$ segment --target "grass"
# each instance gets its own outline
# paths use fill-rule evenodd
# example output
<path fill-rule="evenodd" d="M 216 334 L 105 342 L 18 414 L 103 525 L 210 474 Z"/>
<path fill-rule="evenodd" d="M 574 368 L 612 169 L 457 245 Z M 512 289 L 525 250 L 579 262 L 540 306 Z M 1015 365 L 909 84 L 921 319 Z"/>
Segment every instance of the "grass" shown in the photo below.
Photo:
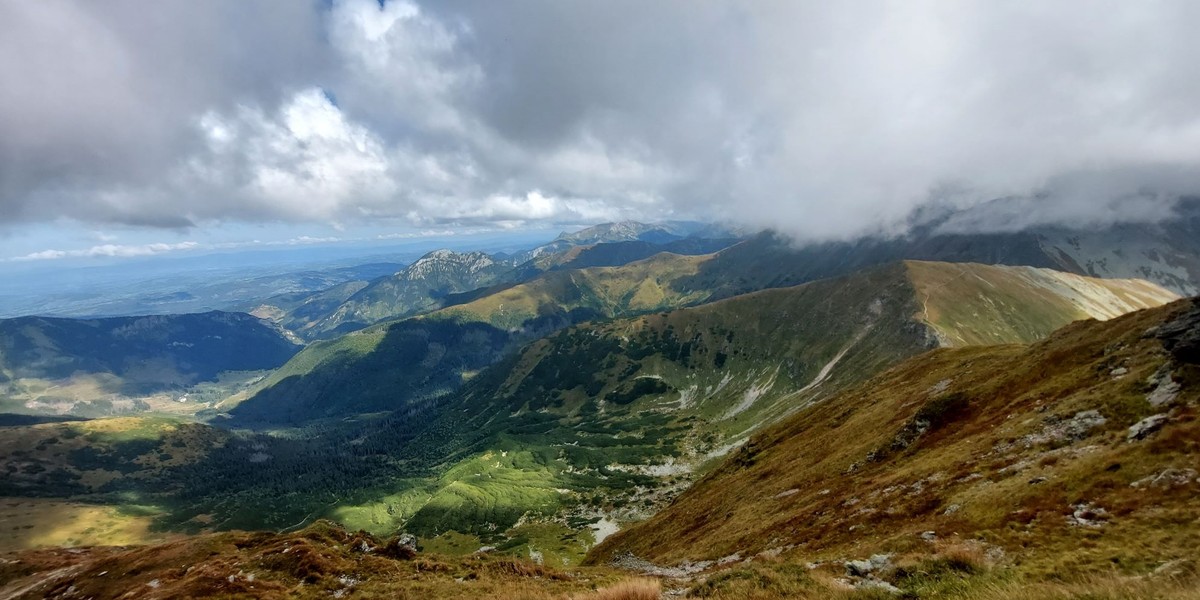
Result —
<path fill-rule="evenodd" d="M 641 578 L 624 581 L 589 594 L 574 597 L 580 600 L 659 600 L 661 592 L 661 585 L 657 580 Z"/>
<path fill-rule="evenodd" d="M 1111 573 L 1079 576 L 1067 575 L 1057 580 L 1037 580 L 1022 576 L 1010 567 L 986 567 L 972 559 L 967 569 L 960 565 L 947 565 L 943 556 L 925 556 L 904 558 L 903 564 L 873 579 L 895 585 L 899 593 L 851 585 L 838 565 L 808 567 L 787 561 L 767 560 L 721 570 L 705 575 L 686 589 L 686 597 L 732 600 L 830 599 L 865 600 L 876 598 L 918 598 L 1008 600 L 1061 600 L 1085 598 L 1091 600 L 1124 600 L 1145 599 L 1180 600 L 1200 598 L 1200 581 L 1194 572 L 1179 576 L 1158 575 L 1146 576 L 1130 576 Z"/>
<path fill-rule="evenodd" d="M 154 517 L 142 511 L 126 511 L 119 507 L 88 504 L 63 500 L 35 498 L 0 498 L 0 553 L 43 547 L 71 547 L 101 545 L 128 545 L 160 542 L 179 535 L 154 530 Z"/>
<path fill-rule="evenodd" d="M 605 594 L 621 581 L 620 573 L 605 569 L 566 571 L 511 557 L 480 555 L 458 558 L 390 551 L 387 539 L 351 532 L 322 522 L 290 535 L 234 532 L 196 536 L 152 546 L 128 548 L 90 548 L 71 553 L 50 550 L 28 551 L 0 563 L 0 594 L 12 598 L 54 597 L 69 592 L 83 597 L 112 598 L 128 595 L 151 598 L 196 597 L 262 598 L 386 597 L 391 598 L 526 598 L 532 600 L 590 598 L 592 593 Z M 639 598 L 645 596 L 598 596 L 606 598 Z"/>
<path fill-rule="evenodd" d="M 1157 306 L 1178 299 L 1178 295 L 1146 281 L 1095 279 L 1046 269 L 917 261 L 905 261 L 905 265 L 922 301 L 922 317 L 934 327 L 948 346 L 981 345 L 1037 341 L 1071 321 L 1090 318 L 1107 319 L 1135 310 Z"/>
<path fill-rule="evenodd" d="M 395 390 L 443 384 L 432 375 L 453 368 L 476 374 L 462 391 L 439 399 L 430 424 L 422 414 L 398 420 L 339 422 L 322 431 L 356 428 L 360 432 L 337 447 L 279 437 L 239 442 L 210 466 L 205 454 L 224 442 L 193 427 L 149 421 L 97 421 L 81 439 L 95 446 L 88 452 L 68 444 L 37 449 L 32 439 L 17 464 L 37 463 L 47 471 L 29 478 L 37 492 L 85 493 L 135 488 L 159 495 L 176 466 L 201 464 L 183 478 L 204 483 L 220 470 L 233 469 L 232 487 L 172 499 L 180 513 L 171 526 L 288 528 L 322 515 L 381 536 L 403 528 L 431 540 L 455 532 L 522 557 L 538 552 L 548 564 L 575 564 L 588 546 L 586 524 L 604 516 L 623 522 L 640 520 L 665 506 L 686 484 L 720 464 L 724 453 L 753 432 L 813 402 L 818 403 L 928 346 L 927 330 L 913 323 L 921 290 L 941 289 L 925 307 L 981 312 L 991 306 L 978 290 L 1005 284 L 1013 269 L 923 264 L 885 266 L 841 279 L 765 291 L 692 308 L 574 326 L 534 343 L 493 369 L 439 364 L 455 352 L 433 352 L 503 331 L 470 331 L 443 315 L 380 326 L 309 347 L 270 380 L 301 378 L 258 407 L 278 416 L 274 401 L 322 413 L 353 410 L 365 389 L 374 390 L 366 408 L 385 410 L 405 406 Z M 666 255 L 621 268 L 564 272 L 501 292 L 549 301 L 571 290 L 574 305 L 641 311 L 667 297 L 668 304 L 691 301 L 671 293 L 673 276 L 693 271 L 697 258 Z M 947 419 L 971 413 L 969 397 L 941 395 L 906 422 L 915 433 L 926 420 L 938 430 L 947 399 L 967 398 Z M 515 310 L 522 302 L 493 295 L 455 308 L 468 318 L 485 319 L 502 305 Z M 318 490 L 286 483 L 302 477 L 320 487 L 325 481 L 305 461 L 342 476 L 336 484 Z M 959 331 L 991 332 L 994 319 L 956 325 Z M 987 502 L 968 502 L 963 515 L 998 520 L 1004 515 L 976 515 Z M 261 442 L 271 460 L 246 467 Z M 397 422 L 415 431 L 411 438 L 390 436 Z M 1025 493 L 1018 482 L 997 482 L 1015 497 Z M 737 458 L 749 464 L 761 460 L 748 450 Z M 957 468 L 949 456 L 937 459 L 946 471 Z M 921 269 L 942 277 L 969 272 L 948 284 Z M 931 506 L 946 499 L 929 495 L 919 500 Z M 1119 401 L 1105 409 L 1115 414 L 1126 409 Z M 349 451 L 364 441 L 376 450 Z M 473 551 L 464 545 L 447 544 L 447 550 Z M 878 443 L 894 447 L 895 435 Z"/>
<path fill-rule="evenodd" d="M 1158 341 L 1142 333 L 1183 309 L 1181 303 L 1104 322 L 1079 322 L 1034 345 L 939 350 L 916 358 L 763 432 L 705 480 L 692 487 L 663 512 L 610 538 L 589 557 L 598 563 L 624 551 L 659 563 L 718 558 L 740 552 L 743 556 L 792 546 L 806 557 L 854 557 L 877 551 L 909 552 L 927 545 L 918 534 L 931 529 L 940 537 L 971 541 L 1019 557 L 1019 571 L 1039 581 L 1061 574 L 1141 576 L 1167 561 L 1189 556 L 1200 543 L 1200 507 L 1191 501 L 1194 484 L 1153 489 L 1132 487 L 1132 483 L 1172 468 L 1194 465 L 1200 453 L 1196 387 L 1184 388 L 1170 425 L 1146 442 L 1126 442 L 1126 427 L 1159 410 L 1146 403 L 1147 379 L 1168 360 Z M 1068 517 L 1083 503 L 1105 508 L 1105 522 L 1098 527 L 1072 525 Z M 1063 429 L 1076 413 L 1095 409 L 1106 419 L 1103 424 L 1073 433 Z M 1193 367 L 1177 367 L 1177 377 L 1188 381 Z M 947 565 L 964 562 L 952 555 L 943 558 Z M 1122 378 L 1110 374 L 1117 366 L 1127 370 Z M 917 420 L 926 424 L 909 433 Z M 881 457 L 876 449 L 892 449 Z"/>

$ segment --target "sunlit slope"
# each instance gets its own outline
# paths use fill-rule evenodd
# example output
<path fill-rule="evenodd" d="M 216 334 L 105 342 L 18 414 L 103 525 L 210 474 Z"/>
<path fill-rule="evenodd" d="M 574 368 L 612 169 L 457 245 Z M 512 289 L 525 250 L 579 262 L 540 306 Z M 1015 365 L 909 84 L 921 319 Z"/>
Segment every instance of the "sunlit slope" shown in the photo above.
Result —
<path fill-rule="evenodd" d="M 1036 341 L 1068 322 L 1085 318 L 1108 319 L 1136 310 L 1157 306 L 1178 299 L 1178 295 L 1155 284 L 1138 279 L 1098 279 L 1043 268 L 998 266 L 969 263 L 906 261 L 905 265 L 921 302 L 920 319 L 934 328 L 942 345 L 952 346 Z"/>
<path fill-rule="evenodd" d="M 309 338 L 333 336 L 343 332 L 356 330 L 387 319 L 409 316 L 439 308 L 448 295 L 465 292 L 511 279 L 515 275 L 511 266 L 496 260 L 482 252 L 459 253 L 448 250 L 437 250 L 427 254 L 393 275 L 374 280 L 323 315 L 315 318 L 299 332 Z"/>
<path fill-rule="evenodd" d="M 314 416 L 337 417 L 286 435 L 235 434 L 220 440 L 152 432 L 129 444 L 100 444 L 98 456 L 64 444 L 72 424 L 37 426 L 6 461 L 7 479 L 21 496 L 92 498 L 118 507 L 131 502 L 161 507 L 160 526 L 188 530 L 204 527 L 286 529 L 323 515 L 379 534 L 404 529 L 428 538 L 458 531 L 455 547 L 493 545 L 515 552 L 536 551 L 572 561 L 616 526 L 649 517 L 762 428 L 808 411 L 898 362 L 946 342 L 921 316 L 954 308 L 981 315 L 997 301 L 987 291 L 1010 285 L 1011 269 L 926 265 L 930 269 L 972 273 L 970 294 L 925 294 L 930 276 L 915 277 L 912 264 L 895 263 L 845 277 L 755 293 L 693 307 L 577 324 L 509 352 L 516 334 L 483 321 L 505 302 L 486 302 L 470 306 L 478 322 L 461 315 L 410 319 L 311 347 L 296 358 L 269 393 L 242 405 L 268 411 L 274 422 L 301 422 Z M 953 332 L 966 341 L 1003 331 L 1004 314 L 956 323 Z M 619 270 L 589 270 L 592 297 L 622 298 Z M 1016 286 L 1005 303 L 1046 304 L 1039 288 Z M 1037 321 L 1041 327 L 1069 323 L 1077 314 L 1066 310 Z M 478 360 L 478 373 L 452 361 Z M 180 452 L 189 460 L 160 462 Z"/>
<path fill-rule="evenodd" d="M 709 259 L 709 255 L 689 256 L 661 253 L 650 258 L 617 267 L 602 267 L 550 272 L 530 281 L 459 306 L 450 307 L 429 315 L 430 318 L 448 318 L 485 322 L 496 327 L 510 330 L 529 327 L 550 316 L 575 312 L 597 318 L 605 318 L 675 308 L 702 301 L 708 296 L 703 290 L 684 292 L 676 291 L 674 283 L 681 278 L 695 274 L 700 264 Z"/>
<path fill-rule="evenodd" d="M 926 302 L 920 292 L 928 279 L 913 276 L 913 264 L 897 263 L 849 276 L 789 288 L 763 291 L 696 307 L 571 327 L 537 341 L 482 374 L 457 394 L 441 401 L 441 412 L 410 447 L 443 459 L 447 470 L 437 481 L 408 482 L 372 502 L 346 507 L 331 515 L 358 527 L 381 531 L 400 526 L 427 533 L 453 529 L 479 532 L 477 514 L 490 525 L 509 523 L 526 508 L 542 515 L 564 509 L 594 519 L 602 514 L 623 520 L 645 517 L 709 464 L 733 450 L 757 430 L 858 383 L 900 361 L 947 342 L 921 318 L 925 310 L 960 309 L 970 314 L 984 311 L 996 301 L 981 291 L 1008 285 L 1017 269 L 950 265 L 917 265 L 924 269 L 968 270 L 979 292 L 959 297 L 935 294 Z M 1004 314 L 954 325 L 957 337 L 968 341 L 1011 332 L 1010 343 L 1023 341 L 1028 327 L 1001 327 Z M 1040 288 L 1017 287 L 1005 301 L 1039 305 L 1045 300 Z M 1046 333 L 1075 319 L 1079 313 L 1063 309 L 1037 321 Z M 589 499 L 599 491 L 605 500 Z"/>
<path fill-rule="evenodd" d="M 682 256 L 664 253 L 629 265 L 553 272 L 469 303 L 436 311 L 427 315 L 379 325 L 307 347 L 263 382 L 261 391 L 232 410 L 235 417 L 248 421 L 286 423 L 372 411 L 397 410 L 457 389 L 465 380 L 520 344 L 574 323 L 677 307 L 702 301 L 706 295 L 700 292 L 679 293 L 673 289 L 672 282 L 693 273 L 706 256 Z"/>
<path fill-rule="evenodd" d="M 809 561 L 831 556 L 862 556 L 882 551 L 906 552 L 926 544 L 919 535 L 971 540 L 1011 558 L 1023 570 L 1040 573 L 1147 572 L 1169 560 L 1189 557 L 1200 539 L 1200 508 L 1195 504 L 1198 422 L 1200 305 L 1190 300 L 1105 321 L 1082 321 L 1063 328 L 1047 340 L 1033 344 L 946 349 L 921 355 L 765 430 L 656 516 L 611 538 L 591 555 L 597 562 L 628 553 L 657 562 L 751 556 L 768 549 L 786 561 Z"/>

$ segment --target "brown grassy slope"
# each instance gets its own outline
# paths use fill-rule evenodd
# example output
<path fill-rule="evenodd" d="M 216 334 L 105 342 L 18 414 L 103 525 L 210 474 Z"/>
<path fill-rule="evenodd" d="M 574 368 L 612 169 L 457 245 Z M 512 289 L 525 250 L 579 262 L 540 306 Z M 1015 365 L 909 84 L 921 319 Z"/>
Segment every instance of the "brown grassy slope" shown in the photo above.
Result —
<path fill-rule="evenodd" d="M 943 346 L 984 345 L 1019 342 L 1028 343 L 1040 340 L 1068 322 L 1087 318 L 1108 319 L 1136 310 L 1158 306 L 1180 299 L 1178 295 L 1155 284 L 1139 279 L 1099 279 L 1035 267 L 916 261 L 905 261 L 904 264 L 921 303 L 919 318 L 934 328 Z"/>
<path fill-rule="evenodd" d="M 1013 561 L 1031 571 L 1124 569 L 1139 572 L 1171 559 L 1188 557 L 1200 543 L 1200 505 L 1192 499 L 1200 487 L 1200 421 L 1196 421 L 1198 366 L 1177 363 L 1148 330 L 1181 315 L 1195 303 L 1189 300 L 1103 322 L 1084 321 L 1071 324 L 1039 344 L 937 350 L 914 358 L 861 385 L 765 431 L 656 517 L 611 537 L 589 557 L 598 563 L 626 553 L 665 563 L 785 549 L 785 556 L 828 557 L 860 556 L 878 550 L 904 551 L 923 543 L 917 535 L 925 531 L 981 540 L 1004 550 Z M 1169 412 L 1169 422 L 1145 440 L 1127 441 L 1127 428 L 1146 416 Z M 1148 399 L 1168 370 L 1182 389 L 1169 406 L 1152 406 Z M 1105 422 L 1089 418 L 1088 410 L 1096 410 Z"/>
<path fill-rule="evenodd" d="M 581 308 L 596 310 L 598 315 L 614 316 L 674 308 L 703 301 L 708 295 L 703 292 L 682 292 L 675 289 L 675 283 L 681 278 L 692 275 L 712 255 L 684 256 L 664 252 L 645 259 L 617 267 L 600 267 L 548 272 L 530 281 L 497 292 L 465 304 L 449 307 L 430 313 L 426 318 L 457 318 L 487 322 L 502 328 L 513 328 L 550 310 Z"/>
<path fill-rule="evenodd" d="M 465 558 L 448 559 L 411 552 L 363 533 L 351 533 L 322 521 L 298 533 L 286 534 L 232 532 L 196 536 L 156 546 L 36 550 L 0 556 L 0 597 L 15 600 L 62 597 L 103 599 L 114 598 L 168 599 L 205 597 L 271 599 L 286 598 L 492 598 L 542 600 L 570 598 L 646 598 L 644 591 L 657 585 L 635 581 L 620 584 L 618 572 L 601 569 L 564 572 L 515 558 L 478 555 Z M 643 591 L 643 595 L 617 595 L 624 588 Z"/>

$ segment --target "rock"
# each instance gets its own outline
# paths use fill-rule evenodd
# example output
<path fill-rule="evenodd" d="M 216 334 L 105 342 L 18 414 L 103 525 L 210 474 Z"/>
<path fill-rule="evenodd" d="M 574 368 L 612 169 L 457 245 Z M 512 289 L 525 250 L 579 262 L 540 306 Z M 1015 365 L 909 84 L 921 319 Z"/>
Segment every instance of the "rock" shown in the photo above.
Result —
<path fill-rule="evenodd" d="M 1107 421 L 1097 410 L 1087 410 L 1076 413 L 1066 424 L 1068 436 L 1075 439 L 1079 439 L 1085 436 L 1088 431 L 1096 427 L 1104 425 Z"/>
<path fill-rule="evenodd" d="M 892 554 L 876 554 L 865 560 L 847 560 L 846 565 L 846 575 L 852 577 L 864 577 L 892 568 Z"/>
<path fill-rule="evenodd" d="M 418 541 L 415 535 L 408 533 L 402 533 L 398 535 L 396 542 L 398 545 L 411 547 L 415 550 L 418 549 Z"/>
<path fill-rule="evenodd" d="M 868 560 L 855 560 L 845 562 L 846 575 L 850 577 L 868 577 L 874 569 L 872 563 Z"/>
<path fill-rule="evenodd" d="M 888 582 L 876 579 L 866 579 L 857 583 L 855 587 L 858 589 L 873 590 L 879 590 L 894 594 L 903 594 L 902 590 Z"/>
<path fill-rule="evenodd" d="M 1169 468 L 1159 473 L 1131 483 L 1129 487 L 1138 488 L 1148 488 L 1167 489 L 1179 486 L 1187 485 L 1195 481 L 1200 482 L 1197 476 L 1197 471 L 1193 469 L 1183 469 Z"/>
<path fill-rule="evenodd" d="M 1034 485 L 1042 483 L 1048 480 L 1043 476 L 1038 476 L 1029 480 L 1029 485 Z"/>
<path fill-rule="evenodd" d="M 1127 440 L 1131 442 L 1145 438 L 1163 427 L 1170 417 L 1167 413 L 1160 413 L 1143 419 L 1132 426 L 1128 429 Z"/>
<path fill-rule="evenodd" d="M 943 515 L 951 515 L 957 513 L 961 508 L 961 504 L 949 504 L 943 512 Z"/>
<path fill-rule="evenodd" d="M 1200 300 L 1193 299 L 1191 307 L 1173 320 L 1158 327 L 1153 330 L 1153 335 L 1162 343 L 1164 347 L 1177 361 L 1192 364 L 1200 364 Z"/>
<path fill-rule="evenodd" d="M 1060 416 L 1052 416 L 1045 419 L 1045 424 L 1040 432 L 1028 435 L 1022 438 L 1026 446 L 1061 443 L 1081 440 L 1088 436 L 1091 430 L 1107 423 L 1106 419 L 1096 410 L 1087 410 L 1078 412 L 1068 419 Z"/>
<path fill-rule="evenodd" d="M 406 560 L 410 560 L 416 557 L 419 549 L 416 537 L 411 534 L 402 533 L 386 541 L 382 547 L 374 549 L 384 556 Z"/>
<path fill-rule="evenodd" d="M 920 534 L 921 539 L 932 542 L 936 540 L 937 536 L 936 532 L 932 531 L 925 531 Z"/>
<path fill-rule="evenodd" d="M 1072 512 L 1067 518 L 1068 525 L 1091 528 L 1098 528 L 1102 526 L 1107 518 L 1107 511 L 1101 507 L 1086 502 L 1077 504 L 1072 507 Z"/>
<path fill-rule="evenodd" d="M 845 564 L 847 575 L 853 577 L 866 577 L 872 574 L 889 569 L 891 566 L 891 555 L 887 554 L 876 554 L 865 560 L 847 561 Z"/>
<path fill-rule="evenodd" d="M 1124 367 L 1118 367 L 1110 371 L 1110 375 L 1115 379 L 1119 379 L 1128 373 L 1128 369 Z"/>
<path fill-rule="evenodd" d="M 1179 394 L 1181 387 L 1178 383 L 1174 381 L 1168 368 L 1165 364 L 1148 379 L 1148 384 L 1156 386 L 1146 397 L 1147 401 L 1154 407 L 1162 407 L 1173 403 Z"/>

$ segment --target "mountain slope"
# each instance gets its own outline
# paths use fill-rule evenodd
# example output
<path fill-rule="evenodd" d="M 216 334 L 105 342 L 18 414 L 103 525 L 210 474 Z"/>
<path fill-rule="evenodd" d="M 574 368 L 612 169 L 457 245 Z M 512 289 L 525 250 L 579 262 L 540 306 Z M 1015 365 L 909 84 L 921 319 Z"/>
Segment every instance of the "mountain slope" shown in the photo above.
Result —
<path fill-rule="evenodd" d="M 551 242 L 516 255 L 511 259 L 512 265 L 519 265 L 543 256 L 557 254 L 573 247 L 618 242 L 646 242 L 654 244 L 662 244 L 686 237 L 672 231 L 673 228 L 665 224 L 648 224 L 632 221 L 602 223 L 573 233 L 563 232 Z"/>
<path fill-rule="evenodd" d="M 101 377 L 100 384 L 108 393 L 138 394 L 190 386 L 199 382 L 215 380 L 222 372 L 258 370 L 277 367 L 294 355 L 299 348 L 270 324 L 243 313 L 208 312 L 210 313 L 95 319 L 75 319 L 32 317 L 0 320 L 0 387 L 0 396 L 16 397 L 25 395 L 25 388 L 39 381 L 61 382 L 74 377 Z"/>
<path fill-rule="evenodd" d="M 375 280 L 353 294 L 328 314 L 307 324 L 300 332 L 307 337 L 323 337 L 364 327 L 385 319 L 411 315 L 437 308 L 446 295 L 469 291 L 496 283 L 512 271 L 511 267 L 481 252 L 458 253 L 448 250 L 437 250 L 427 254 L 393 275 Z"/>
<path fill-rule="evenodd" d="M 1001 265 L 1042 267 L 1092 277 L 1145 279 L 1182 295 L 1200 293 L 1200 201 L 1181 203 L 1178 218 L 1154 224 L 1123 224 L 1101 229 L 1076 230 L 1059 227 L 1042 227 L 1003 233 L 960 233 L 940 220 L 916 226 L 908 235 L 897 237 L 867 237 L 852 241 L 815 243 L 794 242 L 772 232 L 764 232 L 715 255 L 695 276 L 679 283 L 681 289 L 705 289 L 718 299 L 769 287 L 783 287 L 850 273 L 868 267 L 900 260 L 919 260 L 943 262 L 970 262 Z"/>
<path fill-rule="evenodd" d="M 1176 294 L 1151 283 L 1141 280 L 1090 278 L 1048 269 L 1028 267 L 1008 267 L 971 264 L 906 261 L 907 269 L 922 302 L 921 320 L 932 326 L 944 346 L 981 345 L 1037 341 L 1069 321 L 1091 318 L 1108 319 L 1139 309 L 1157 306 L 1178 299 Z"/>
<path fill-rule="evenodd" d="M 436 477 L 383 486 L 362 501 L 342 506 L 329 516 L 357 527 L 381 532 L 401 526 L 426 535 L 449 530 L 480 532 L 479 523 L 510 526 L 523 514 L 568 514 L 583 523 L 644 518 L 715 460 L 736 448 L 758 429 L 859 382 L 901 360 L 936 346 L 1007 336 L 1010 343 L 1044 335 L 1076 319 L 1100 316 L 1124 302 L 1125 310 L 1158 305 L 1175 297 L 1167 291 L 1139 282 L 1097 281 L 1020 268 L 921 263 L 898 263 L 842 278 L 751 294 L 691 308 L 572 327 L 536 341 L 475 377 L 459 392 L 442 399 L 414 424 L 408 417 L 380 429 L 364 428 L 354 439 L 389 449 L 398 456 L 421 455 Z M 923 321 L 925 315 L 957 312 L 974 316 L 935 327 Z M 414 427 L 411 438 L 394 442 L 391 427 Z M 344 385 L 374 376 L 353 366 Z M 1078 306 L 1066 300 L 1087 291 L 1096 303 Z M 1008 323 L 1009 316 L 1028 311 L 1039 318 Z M 1146 293 L 1145 297 L 1120 297 L 1130 289 Z M 991 311 L 1001 301 L 1014 311 Z M 604 501 L 586 500 L 602 490 Z"/>
<path fill-rule="evenodd" d="M 349 282 L 321 292 L 273 298 L 255 309 L 255 314 L 275 321 L 307 339 L 326 339 L 382 321 L 425 313 L 444 307 L 468 302 L 530 280 L 547 271 L 619 266 L 646 259 L 663 252 L 688 255 L 709 254 L 733 245 L 736 239 L 665 238 L 647 237 L 657 241 L 605 241 L 627 237 L 620 233 L 570 236 L 560 239 L 558 250 L 546 249 L 531 260 L 518 263 L 519 259 L 494 257 L 480 252 L 458 253 L 447 250 L 433 251 L 393 275 L 366 282 Z M 643 226 L 630 230 L 651 231 Z"/>
<path fill-rule="evenodd" d="M 590 556 L 597 563 L 628 554 L 661 563 L 769 553 L 789 562 L 865 556 L 874 552 L 914 552 L 938 537 L 967 540 L 995 556 L 1013 556 L 1011 564 L 1028 574 L 1107 572 L 1146 573 L 1169 560 L 1189 557 L 1200 538 L 1195 526 L 1200 510 L 1192 500 L 1200 481 L 1196 477 L 1200 368 L 1197 361 L 1200 302 L 1187 300 L 1102 322 L 1078 321 L 1039 343 L 938 350 L 906 361 L 864 384 L 837 395 L 761 433 L 656 517 L 612 536 Z"/>
<path fill-rule="evenodd" d="M 374 532 L 408 531 L 458 547 L 497 544 L 511 551 L 542 551 L 549 560 L 578 560 L 584 550 L 622 523 L 647 517 L 760 428 L 816 404 L 907 357 L 959 338 L 937 335 L 921 315 L 960 306 L 976 318 L 952 324 L 950 331 L 965 340 L 1012 330 L 1024 335 L 1054 326 L 1049 315 L 1021 328 L 1000 327 L 1008 312 L 989 313 L 996 287 L 1009 286 L 1006 305 L 1036 307 L 1046 304 L 1044 287 L 1018 285 L 1013 268 L 896 263 L 843 278 L 752 294 L 697 307 L 577 325 L 530 344 L 477 374 L 464 370 L 464 359 L 494 353 L 510 333 L 485 322 L 430 317 L 404 320 L 374 339 L 365 334 L 351 335 L 295 357 L 296 379 L 268 389 L 267 395 L 241 405 L 262 410 L 268 423 L 333 415 L 339 419 L 287 435 L 236 434 L 215 445 L 199 437 L 120 442 L 94 455 L 63 454 L 64 431 L 97 425 L 47 425 L 2 447 L 18 448 L 2 466 L 29 496 L 66 485 L 99 501 L 125 503 L 129 497 L 161 506 L 160 527 L 193 530 L 208 522 L 224 527 L 281 529 L 321 515 Z M 192 458 L 144 478 L 107 476 L 178 451 Z M 614 268 L 588 274 L 593 290 L 610 290 L 623 280 L 635 288 L 643 279 L 621 279 Z M 419 396 L 417 392 L 465 379 L 467 385 L 445 396 Z M 972 276 L 953 278 L 953 294 L 928 293 L 965 268 Z M 1065 324 L 1078 316 L 1073 304 L 1050 316 Z M 477 316 L 499 315 L 499 302 L 473 308 Z M 364 409 L 391 410 L 387 415 L 354 414 Z M 81 491 L 76 487 L 98 481 L 104 484 Z M 1133 284 L 1103 282 L 1119 290 Z M 676 256 L 669 264 L 689 265 Z"/>
<path fill-rule="evenodd" d="M 662 254 L 624 266 L 551 272 L 477 300 L 424 315 L 347 334 L 341 338 L 311 345 L 264 381 L 260 392 L 230 411 L 239 422 L 285 423 L 364 412 L 399 410 L 458 388 L 466 377 L 487 366 L 518 345 L 571 324 L 589 320 L 678 307 L 703 300 L 703 293 L 678 294 L 670 283 L 695 271 L 697 264 L 705 258 Z"/>

